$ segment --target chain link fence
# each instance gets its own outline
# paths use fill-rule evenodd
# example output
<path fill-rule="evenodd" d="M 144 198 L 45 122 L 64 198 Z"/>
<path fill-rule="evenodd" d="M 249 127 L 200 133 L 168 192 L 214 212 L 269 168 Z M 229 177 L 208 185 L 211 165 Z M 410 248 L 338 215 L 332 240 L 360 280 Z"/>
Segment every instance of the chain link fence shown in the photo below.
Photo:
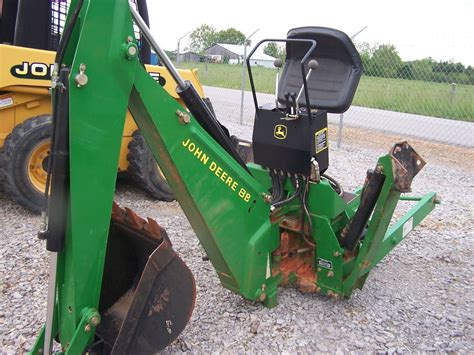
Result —
<path fill-rule="evenodd" d="M 430 58 L 410 61 L 403 61 L 398 54 L 395 45 L 371 45 L 365 42 L 360 42 L 356 44 L 363 62 L 364 70 L 352 107 L 343 115 L 330 115 L 329 122 L 341 126 L 342 120 L 344 125 L 414 137 L 428 140 L 462 146 L 473 147 L 474 125 L 474 67 L 460 63 L 434 60 Z M 223 121 L 248 125 L 253 125 L 254 107 L 248 79 L 245 87 L 244 104 L 241 113 L 242 68 L 241 64 L 208 63 L 202 62 L 185 63 L 179 62 L 179 68 L 197 68 L 201 82 L 206 86 L 206 94 L 211 98 L 218 117 Z M 275 83 L 277 72 L 276 68 L 252 67 L 260 105 L 274 102 Z"/>

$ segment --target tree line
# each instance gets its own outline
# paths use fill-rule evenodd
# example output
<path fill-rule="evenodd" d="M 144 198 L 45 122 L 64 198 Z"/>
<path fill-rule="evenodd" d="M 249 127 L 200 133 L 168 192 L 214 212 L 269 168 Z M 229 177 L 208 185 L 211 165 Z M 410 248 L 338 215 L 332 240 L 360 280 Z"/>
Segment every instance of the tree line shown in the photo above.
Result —
<path fill-rule="evenodd" d="M 370 45 L 366 41 L 357 45 L 362 61 L 364 69 L 364 74 L 368 76 L 414 80 L 474 85 L 474 68 L 471 66 L 464 66 L 461 62 L 441 61 L 437 61 L 430 57 L 422 59 L 410 61 L 402 61 L 395 46 L 390 44 L 382 44 Z"/>
<path fill-rule="evenodd" d="M 410 61 L 403 61 L 399 55 L 395 46 L 391 44 L 378 44 L 372 45 L 366 42 L 356 44 L 363 64 L 365 75 L 375 77 L 394 78 L 448 83 L 465 84 L 474 85 L 474 67 L 470 66 L 466 66 L 459 62 L 443 61 L 437 61 L 430 57 L 422 59 Z M 198 53 L 203 53 L 205 49 L 217 43 L 222 43 L 243 45 L 246 39 L 245 35 L 240 31 L 232 27 L 222 30 L 217 30 L 213 27 L 207 24 L 203 24 L 194 30 L 190 35 L 190 49 Z M 264 48 L 264 53 L 273 57 L 284 60 L 286 54 L 285 47 L 273 42 L 269 42 Z M 252 44 L 248 40 L 247 45 Z"/>
<path fill-rule="evenodd" d="M 364 74 L 368 76 L 414 80 L 474 85 L 474 67 L 470 66 L 464 66 L 461 62 L 441 61 L 437 61 L 430 57 L 418 60 L 408 61 L 402 61 L 395 46 L 390 44 L 378 44 L 371 46 L 368 42 L 364 42 L 357 45 L 360 56 L 363 64 Z M 286 56 L 285 47 L 281 46 L 274 42 L 270 42 L 264 49 L 264 53 L 283 60 Z"/>
<path fill-rule="evenodd" d="M 217 30 L 213 27 L 207 24 L 203 24 L 190 33 L 190 49 L 197 53 L 203 53 L 206 48 L 208 48 L 217 43 L 235 44 L 240 45 L 244 44 L 246 38 L 244 34 L 240 31 L 232 27 L 224 30 Z M 250 45 L 249 41 L 246 45 Z"/>

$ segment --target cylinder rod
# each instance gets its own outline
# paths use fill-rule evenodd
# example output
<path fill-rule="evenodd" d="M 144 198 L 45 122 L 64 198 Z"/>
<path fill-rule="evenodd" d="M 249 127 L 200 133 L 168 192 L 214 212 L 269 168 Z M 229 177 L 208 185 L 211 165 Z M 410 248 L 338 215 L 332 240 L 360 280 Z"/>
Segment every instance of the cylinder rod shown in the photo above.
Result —
<path fill-rule="evenodd" d="M 45 327 L 45 332 L 43 348 L 43 353 L 46 355 L 50 355 L 51 353 L 53 334 L 53 325 L 55 305 L 56 299 L 55 300 L 56 292 L 56 285 L 57 263 L 57 252 L 50 252 L 49 280 L 48 283 L 47 308 L 47 313 Z"/>
<path fill-rule="evenodd" d="M 186 86 L 185 82 L 179 74 L 177 70 L 169 58 L 166 54 L 157 43 L 154 38 L 150 30 L 145 22 L 140 15 L 135 9 L 131 3 L 130 5 L 130 10 L 133 18 L 136 24 L 139 28 L 143 37 L 145 38 L 161 60 L 164 65 L 168 70 L 170 74 L 176 82 L 178 86 L 181 90 L 185 90 Z"/>

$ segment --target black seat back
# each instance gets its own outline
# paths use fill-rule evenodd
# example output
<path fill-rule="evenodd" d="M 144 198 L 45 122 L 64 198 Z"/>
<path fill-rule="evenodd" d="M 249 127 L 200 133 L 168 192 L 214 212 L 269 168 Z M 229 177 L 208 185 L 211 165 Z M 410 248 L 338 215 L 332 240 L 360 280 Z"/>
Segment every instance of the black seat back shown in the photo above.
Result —
<path fill-rule="evenodd" d="M 293 29 L 288 32 L 288 39 L 314 39 L 317 43 L 316 48 L 310 56 L 307 62 L 312 59 L 316 59 L 320 65 L 312 73 L 308 81 L 310 104 L 311 108 L 322 109 L 332 113 L 341 113 L 346 111 L 352 103 L 363 69 L 360 57 L 350 38 L 343 32 L 333 29 L 321 27 L 303 27 Z M 278 97 L 280 104 L 285 105 L 285 92 L 298 94 L 303 82 L 301 75 L 301 60 L 310 47 L 310 44 L 303 43 L 287 42 L 286 47 L 286 62 L 279 82 Z M 304 90 L 298 104 L 303 108 L 306 104 Z"/>

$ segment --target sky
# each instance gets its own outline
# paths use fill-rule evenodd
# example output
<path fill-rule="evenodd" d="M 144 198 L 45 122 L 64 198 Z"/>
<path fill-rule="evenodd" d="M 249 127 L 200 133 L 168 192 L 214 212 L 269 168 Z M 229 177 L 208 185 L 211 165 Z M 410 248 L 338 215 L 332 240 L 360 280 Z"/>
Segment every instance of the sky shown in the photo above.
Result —
<path fill-rule="evenodd" d="M 474 0 L 399 0 L 395 1 L 379 0 L 330 0 L 322 1 L 318 0 L 272 1 L 245 0 L 235 1 L 219 1 L 203 0 L 197 1 L 183 0 L 167 2 L 148 0 L 151 29 L 157 41 L 165 50 L 176 50 L 178 38 L 205 23 L 219 30 L 233 27 L 248 35 L 259 29 L 252 39 L 253 45 L 263 38 L 285 38 L 289 29 L 304 26 L 321 26 L 339 29 L 351 36 L 366 26 L 368 27 L 355 38 L 356 42 L 366 41 L 372 44 L 394 44 L 403 60 L 421 59 L 430 56 L 436 60 L 451 60 L 474 66 Z M 180 48 L 189 47 L 189 35 L 181 41 Z"/>

